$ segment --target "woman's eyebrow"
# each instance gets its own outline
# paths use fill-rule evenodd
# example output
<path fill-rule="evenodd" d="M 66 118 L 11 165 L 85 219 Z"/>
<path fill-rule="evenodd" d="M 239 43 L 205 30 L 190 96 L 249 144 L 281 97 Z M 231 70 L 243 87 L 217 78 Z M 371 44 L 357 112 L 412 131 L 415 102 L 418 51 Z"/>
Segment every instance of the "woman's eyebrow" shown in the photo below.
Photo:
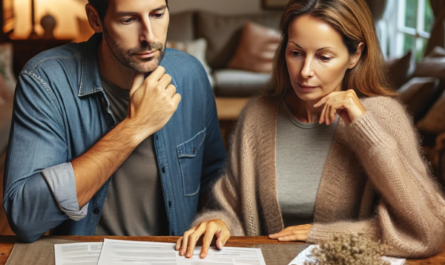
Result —
<path fill-rule="evenodd" d="M 290 40 L 289 42 L 295 45 L 301 49 L 304 50 L 302 47 L 293 41 Z M 321 50 L 333 48 L 334 47 L 325 46 L 327 47 L 323 47 L 316 50 L 319 51 Z"/>

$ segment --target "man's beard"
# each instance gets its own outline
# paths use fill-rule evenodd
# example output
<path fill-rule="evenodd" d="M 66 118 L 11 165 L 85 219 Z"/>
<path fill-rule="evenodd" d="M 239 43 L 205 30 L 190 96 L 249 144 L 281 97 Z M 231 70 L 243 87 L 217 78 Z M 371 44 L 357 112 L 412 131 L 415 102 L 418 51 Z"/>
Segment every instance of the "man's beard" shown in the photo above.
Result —
<path fill-rule="evenodd" d="M 134 71 L 141 73 L 149 73 L 156 69 L 156 68 L 160 63 L 164 55 L 164 49 L 165 45 L 160 42 L 154 42 L 150 43 L 146 42 L 142 42 L 139 47 L 129 49 L 125 51 L 121 46 L 110 37 L 107 30 L 104 25 L 103 31 L 103 35 L 106 42 L 111 52 L 116 59 L 124 66 Z M 136 53 L 150 52 L 159 50 L 159 57 L 143 58 L 137 58 L 133 56 Z M 155 66 L 151 67 L 145 66 L 144 62 L 149 62 L 154 61 Z"/>

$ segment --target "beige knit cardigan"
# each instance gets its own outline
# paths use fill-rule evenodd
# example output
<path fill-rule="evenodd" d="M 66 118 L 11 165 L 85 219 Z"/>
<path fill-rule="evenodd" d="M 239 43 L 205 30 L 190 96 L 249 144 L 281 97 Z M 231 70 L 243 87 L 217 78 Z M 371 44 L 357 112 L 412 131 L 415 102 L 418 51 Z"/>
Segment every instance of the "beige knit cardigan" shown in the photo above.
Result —
<path fill-rule="evenodd" d="M 394 99 L 386 97 L 372 97 L 361 100 L 367 112 L 348 126 L 340 119 L 322 176 L 316 201 L 313 226 L 308 236 L 308 242 L 315 243 L 328 238 L 335 233 L 364 233 L 375 239 L 385 240 L 392 248 L 387 255 L 407 257 L 427 257 L 440 252 L 445 239 L 445 201 L 436 185 L 431 179 L 428 167 L 422 158 L 417 136 L 411 121 L 402 105 Z M 266 235 L 283 230 L 283 222 L 276 192 L 276 134 L 278 110 L 281 99 L 263 96 L 250 101 L 241 113 L 239 121 L 233 135 L 227 164 L 224 176 L 213 187 L 207 209 L 194 220 L 193 226 L 205 220 L 222 219 L 230 229 L 232 236 L 246 235 L 251 236 Z"/>

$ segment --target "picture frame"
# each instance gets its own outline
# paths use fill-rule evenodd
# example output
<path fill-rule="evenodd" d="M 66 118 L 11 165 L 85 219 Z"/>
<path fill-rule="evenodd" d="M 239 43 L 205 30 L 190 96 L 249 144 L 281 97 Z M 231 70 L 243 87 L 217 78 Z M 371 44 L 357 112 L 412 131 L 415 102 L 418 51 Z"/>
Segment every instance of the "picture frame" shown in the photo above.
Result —
<path fill-rule="evenodd" d="M 262 0 L 262 9 L 269 10 L 283 10 L 286 6 L 289 0 Z"/>

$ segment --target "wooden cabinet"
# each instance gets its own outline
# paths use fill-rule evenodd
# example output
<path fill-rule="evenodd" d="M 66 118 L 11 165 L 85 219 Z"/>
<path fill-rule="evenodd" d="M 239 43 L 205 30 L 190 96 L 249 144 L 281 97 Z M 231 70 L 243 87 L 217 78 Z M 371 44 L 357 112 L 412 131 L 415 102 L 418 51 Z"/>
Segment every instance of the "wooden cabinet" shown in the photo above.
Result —
<path fill-rule="evenodd" d="M 17 77 L 21 70 L 30 59 L 41 52 L 53 48 L 72 42 L 72 40 L 68 39 L 28 39 L 12 39 L 7 42 L 12 43 L 13 47 L 13 72 Z"/>

